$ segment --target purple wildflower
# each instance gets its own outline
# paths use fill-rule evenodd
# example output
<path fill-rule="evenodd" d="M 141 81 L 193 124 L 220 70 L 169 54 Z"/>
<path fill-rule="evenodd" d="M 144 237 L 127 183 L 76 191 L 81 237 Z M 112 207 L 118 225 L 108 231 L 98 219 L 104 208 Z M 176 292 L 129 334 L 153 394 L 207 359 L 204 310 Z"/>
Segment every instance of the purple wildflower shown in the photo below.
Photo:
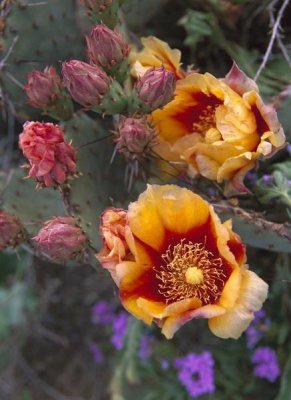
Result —
<path fill-rule="evenodd" d="M 266 174 L 264 176 L 263 174 L 262 180 L 265 185 L 269 185 L 272 184 L 273 180 L 273 179 L 272 175 Z"/>
<path fill-rule="evenodd" d="M 271 348 L 267 347 L 261 347 L 256 349 L 251 358 L 252 363 L 255 364 L 254 375 L 258 377 L 263 378 L 271 382 L 273 382 L 278 378 L 280 374 L 280 370 L 277 359 L 276 354 Z"/>
<path fill-rule="evenodd" d="M 151 356 L 152 354 L 152 350 L 151 346 L 153 339 L 153 338 L 147 335 L 143 335 L 142 337 L 141 335 L 140 341 L 138 353 L 140 360 L 144 361 L 148 360 Z"/>
<path fill-rule="evenodd" d="M 161 368 L 164 370 L 165 370 L 169 369 L 170 365 L 169 361 L 166 359 L 162 359 L 160 363 Z"/>
<path fill-rule="evenodd" d="M 247 348 L 251 349 L 260 341 L 263 336 L 265 331 L 269 328 L 270 324 L 270 322 L 269 318 L 267 318 L 264 310 L 260 310 L 255 313 L 255 317 L 246 331 Z"/>
<path fill-rule="evenodd" d="M 214 374 L 214 361 L 211 352 L 205 352 L 200 354 L 189 353 L 187 356 L 179 358 L 175 360 L 174 366 L 179 369 L 178 377 L 183 386 L 187 389 L 188 394 L 193 398 L 195 398 L 203 394 L 209 393 L 213 393 L 215 391 Z"/>
<path fill-rule="evenodd" d="M 111 342 L 116 349 L 119 350 L 123 347 L 124 341 L 125 336 L 127 332 L 129 316 L 126 312 L 122 311 L 121 311 L 115 318 L 112 325 L 113 331 L 113 333 L 111 337 Z"/>
<path fill-rule="evenodd" d="M 104 356 L 101 349 L 100 348 L 95 342 L 91 342 L 89 345 L 89 349 L 92 354 L 93 358 L 96 363 L 97 364 L 101 364 L 103 362 L 104 358 Z"/>
<path fill-rule="evenodd" d="M 248 180 L 251 186 L 255 186 L 256 182 L 258 179 L 258 174 L 256 172 L 250 171 L 249 171 L 246 176 L 246 177 Z"/>
<path fill-rule="evenodd" d="M 290 156 L 291 154 L 291 144 L 288 144 L 287 146 L 287 150 Z"/>
<path fill-rule="evenodd" d="M 113 312 L 112 307 L 108 302 L 104 301 L 100 301 L 100 302 L 95 303 L 92 308 L 92 315 L 91 320 L 93 324 L 97 324 L 104 325 L 111 324 L 114 320 L 115 317 Z"/>

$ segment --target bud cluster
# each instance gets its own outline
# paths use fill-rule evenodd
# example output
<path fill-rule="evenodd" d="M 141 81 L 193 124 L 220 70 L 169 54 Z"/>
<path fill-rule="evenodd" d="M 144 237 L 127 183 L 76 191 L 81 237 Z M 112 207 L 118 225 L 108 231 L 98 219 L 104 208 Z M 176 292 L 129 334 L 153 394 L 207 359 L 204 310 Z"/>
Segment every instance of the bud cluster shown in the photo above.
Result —
<path fill-rule="evenodd" d="M 34 178 L 42 185 L 47 187 L 56 186 L 64 182 L 76 173 L 76 151 L 71 144 L 65 141 L 64 137 L 64 133 L 60 127 L 52 123 L 27 122 L 24 124 L 23 131 L 19 137 L 19 146 L 25 156 L 29 161 L 30 165 L 29 176 Z"/>
<path fill-rule="evenodd" d="M 122 65 L 126 61 L 129 50 L 128 46 L 121 34 L 114 30 L 109 29 L 102 23 L 93 28 L 87 39 L 89 63 L 77 60 L 65 61 L 62 66 L 63 83 L 67 88 L 72 98 L 86 108 L 99 112 L 110 114 L 121 112 L 126 108 L 127 101 L 122 88 L 118 82 L 118 76 L 124 75 Z"/>

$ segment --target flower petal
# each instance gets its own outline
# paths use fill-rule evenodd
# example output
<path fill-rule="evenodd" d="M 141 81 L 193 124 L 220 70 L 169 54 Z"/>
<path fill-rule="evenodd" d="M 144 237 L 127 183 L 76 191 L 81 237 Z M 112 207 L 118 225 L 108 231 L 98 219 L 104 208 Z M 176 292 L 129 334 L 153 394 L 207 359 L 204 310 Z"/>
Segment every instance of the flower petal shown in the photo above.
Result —
<path fill-rule="evenodd" d="M 174 335 L 177 330 L 183 325 L 189 321 L 194 318 L 211 318 L 216 317 L 225 313 L 225 309 L 217 305 L 206 305 L 195 310 L 183 313 L 179 315 L 168 317 L 165 321 L 162 327 L 162 332 L 167 339 L 171 339 Z"/>
<path fill-rule="evenodd" d="M 153 189 L 149 185 L 146 191 L 140 195 L 138 201 L 130 204 L 128 208 L 128 223 L 134 235 L 140 239 L 143 242 L 147 244 L 158 251 L 161 247 L 164 239 L 165 231 L 157 209 L 157 205 L 154 198 Z"/>
<path fill-rule="evenodd" d="M 243 95 L 243 93 L 253 90 L 259 92 L 258 87 L 254 80 L 253 80 L 246 75 L 238 66 L 234 61 L 233 64 L 229 72 L 228 73 L 222 81 L 226 83 L 229 86 L 237 93 L 240 95 Z"/>
<path fill-rule="evenodd" d="M 241 335 L 247 328 L 254 317 L 254 312 L 260 309 L 267 296 L 268 290 L 268 285 L 252 271 L 247 270 L 243 272 L 241 285 L 238 298 L 235 306 L 224 314 L 220 316 L 209 319 L 209 329 L 217 336 L 223 338 L 231 338 L 238 339 Z"/>
<path fill-rule="evenodd" d="M 186 189 L 179 189 L 178 191 L 176 185 L 164 185 L 162 186 L 153 186 L 153 191 L 160 219 L 166 229 L 172 232 L 176 232 L 181 234 L 189 231 L 193 228 L 200 226 L 206 222 L 209 216 L 209 205 L 200 197 Z"/>

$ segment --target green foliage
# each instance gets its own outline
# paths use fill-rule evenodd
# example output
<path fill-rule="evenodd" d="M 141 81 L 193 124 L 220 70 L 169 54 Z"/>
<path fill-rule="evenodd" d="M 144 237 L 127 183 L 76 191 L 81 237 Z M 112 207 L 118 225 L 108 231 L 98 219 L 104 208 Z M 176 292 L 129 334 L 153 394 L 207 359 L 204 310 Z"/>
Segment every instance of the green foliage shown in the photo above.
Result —
<path fill-rule="evenodd" d="M 290 208 L 291 206 L 291 188 L 290 179 L 288 179 L 280 169 L 285 172 L 287 165 L 283 167 L 280 167 L 274 171 L 270 177 L 270 182 L 265 183 L 264 177 L 257 181 L 255 192 L 259 200 L 263 204 L 271 204 L 271 202 L 276 202 L 284 205 Z"/>
<path fill-rule="evenodd" d="M 31 236 L 37 233 L 41 227 L 41 223 L 50 219 L 56 215 L 63 216 L 65 212 L 61 197 L 59 191 L 49 190 L 45 190 L 35 191 L 35 182 L 30 179 L 24 179 L 27 174 L 22 170 L 12 170 L 8 173 L 2 172 L 0 170 L 0 193 L 1 207 L 6 211 L 16 215 L 23 224 L 25 228 Z"/>
<path fill-rule="evenodd" d="M 280 389 L 278 394 L 275 400 L 288 400 L 290 399 L 291 387 L 291 356 L 290 354 L 281 379 Z"/>

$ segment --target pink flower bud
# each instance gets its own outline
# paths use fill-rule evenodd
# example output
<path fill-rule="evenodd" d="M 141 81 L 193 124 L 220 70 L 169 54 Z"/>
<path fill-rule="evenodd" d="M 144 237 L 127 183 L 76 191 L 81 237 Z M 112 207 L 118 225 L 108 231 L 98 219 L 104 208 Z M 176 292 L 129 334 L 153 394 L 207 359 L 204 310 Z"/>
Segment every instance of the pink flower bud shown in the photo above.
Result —
<path fill-rule="evenodd" d="M 47 187 L 55 186 L 60 184 L 76 173 L 76 151 L 64 138 L 64 133 L 60 127 L 52 123 L 26 122 L 23 131 L 19 137 L 19 147 L 23 152 L 24 156 L 28 159 L 31 166 L 29 173 L 29 177 L 35 177 L 39 183 Z"/>
<path fill-rule="evenodd" d="M 72 217 L 56 217 L 49 221 L 45 222 L 43 228 L 39 231 L 38 235 L 33 238 L 37 243 L 37 246 L 40 251 L 55 260 L 66 261 L 73 259 L 81 255 L 84 249 L 86 238 L 80 227 L 77 227 Z"/>
<path fill-rule="evenodd" d="M 28 97 L 28 103 L 34 107 L 38 108 L 45 109 L 52 106 L 59 97 L 61 92 L 61 82 L 60 78 L 57 74 L 54 67 L 52 66 L 50 67 L 46 67 L 43 72 L 35 70 L 31 71 L 27 76 L 27 83 L 24 88 L 26 93 Z"/>
<path fill-rule="evenodd" d="M 21 223 L 18 218 L 14 215 L 6 212 L 0 209 L 0 249 L 1 251 L 9 247 L 15 247 L 20 243 L 24 236 L 24 229 Z"/>
<path fill-rule="evenodd" d="M 162 107 L 168 103 L 173 99 L 175 86 L 176 82 L 175 75 L 163 67 L 154 67 L 147 70 L 145 74 L 140 78 L 136 85 L 138 97 L 148 106 L 150 110 L 154 110 Z"/>
<path fill-rule="evenodd" d="M 127 56 L 129 52 L 129 47 L 122 35 L 118 32 L 110 29 L 101 23 L 92 29 L 89 36 L 86 37 L 88 49 L 88 52 L 91 63 L 101 66 L 105 68 L 109 68 L 113 67 L 117 63 L 122 62 Z"/>
<path fill-rule="evenodd" d="M 103 96 L 108 90 L 110 86 L 110 79 L 104 71 L 97 66 L 88 64 L 84 62 L 76 60 L 72 60 L 63 63 L 62 66 L 63 82 L 68 89 L 73 99 L 84 106 L 89 108 L 101 102 Z"/>
<path fill-rule="evenodd" d="M 144 155 L 151 148 L 154 143 L 156 135 L 156 131 L 151 127 L 147 121 L 146 117 L 138 119 L 136 118 L 122 118 L 117 130 L 118 137 L 116 140 L 117 144 L 116 148 L 118 152 L 123 153 L 129 158 L 133 158 L 139 155 Z"/>

